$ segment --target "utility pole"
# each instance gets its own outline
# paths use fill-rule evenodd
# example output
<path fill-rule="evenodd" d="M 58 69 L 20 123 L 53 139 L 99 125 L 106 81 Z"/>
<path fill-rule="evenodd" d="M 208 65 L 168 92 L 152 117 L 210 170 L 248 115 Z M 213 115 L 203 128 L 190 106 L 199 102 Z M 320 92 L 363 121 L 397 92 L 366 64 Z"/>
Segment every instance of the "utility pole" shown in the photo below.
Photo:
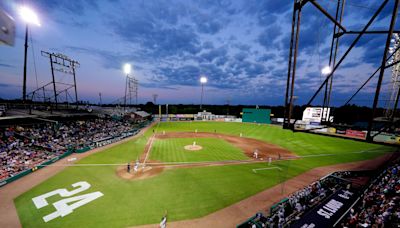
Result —
<path fill-rule="evenodd" d="M 158 94 L 154 94 L 152 95 L 153 99 L 153 104 L 157 104 L 157 102 Z"/>

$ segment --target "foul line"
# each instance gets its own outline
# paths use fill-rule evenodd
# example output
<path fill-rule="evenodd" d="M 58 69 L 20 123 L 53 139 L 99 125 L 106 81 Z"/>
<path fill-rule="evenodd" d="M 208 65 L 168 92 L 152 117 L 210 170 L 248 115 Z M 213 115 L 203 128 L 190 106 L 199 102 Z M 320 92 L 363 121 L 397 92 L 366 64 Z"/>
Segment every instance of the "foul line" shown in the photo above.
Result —
<path fill-rule="evenodd" d="M 274 167 L 263 168 L 253 169 L 252 169 L 254 173 L 258 173 L 256 171 L 260 170 L 264 170 L 279 169 L 281 171 L 283 170 L 279 167 L 274 166 Z"/>
<path fill-rule="evenodd" d="M 395 152 L 391 150 L 385 151 L 373 151 L 378 149 L 380 148 L 373 148 L 371 149 L 358 151 L 352 152 L 346 152 L 338 154 L 315 154 L 303 155 L 291 157 L 282 157 L 283 159 L 281 160 L 292 160 L 298 158 L 319 157 L 328 156 L 339 156 L 347 154 L 353 154 L 370 153 L 386 153 Z"/>
<path fill-rule="evenodd" d="M 147 150 L 145 159 L 144 160 L 142 164 L 144 167 L 146 164 L 146 162 L 150 153 L 154 139 L 155 134 L 153 134 L 150 140 L 150 144 Z"/>

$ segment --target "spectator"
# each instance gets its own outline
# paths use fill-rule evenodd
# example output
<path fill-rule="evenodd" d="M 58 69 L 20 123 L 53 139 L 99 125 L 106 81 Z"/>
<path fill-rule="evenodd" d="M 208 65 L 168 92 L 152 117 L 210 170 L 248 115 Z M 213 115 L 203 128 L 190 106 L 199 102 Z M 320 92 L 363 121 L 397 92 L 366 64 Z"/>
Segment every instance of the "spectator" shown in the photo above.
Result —
<path fill-rule="evenodd" d="M 110 137 L 114 137 L 119 136 L 123 133 L 132 130 L 133 126 L 128 122 L 123 120 L 119 121 L 108 119 L 94 119 L 83 121 L 72 121 L 56 124 L 49 124 L 35 125 L 29 128 L 15 127 L 11 127 L 0 129 L 0 180 L 11 177 L 25 170 L 33 168 L 46 161 L 50 160 L 63 154 L 68 151 L 68 147 L 73 146 L 77 149 L 88 147 L 92 142 L 104 139 Z"/>
<path fill-rule="evenodd" d="M 395 164 L 385 170 L 382 174 L 367 190 L 362 197 L 361 203 L 357 206 L 351 209 L 349 214 L 343 223 L 349 228 L 354 227 L 398 227 L 400 223 L 400 183 L 399 172 L 400 166 L 399 164 Z"/>

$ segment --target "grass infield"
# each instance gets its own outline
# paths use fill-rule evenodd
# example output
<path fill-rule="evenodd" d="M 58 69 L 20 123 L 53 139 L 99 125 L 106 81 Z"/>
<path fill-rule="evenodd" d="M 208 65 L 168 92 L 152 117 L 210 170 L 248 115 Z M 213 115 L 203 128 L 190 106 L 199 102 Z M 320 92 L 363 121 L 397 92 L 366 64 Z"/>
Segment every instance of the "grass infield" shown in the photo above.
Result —
<path fill-rule="evenodd" d="M 240 149 L 221 139 L 209 138 L 174 138 L 172 139 L 157 139 L 154 141 L 150 155 L 150 159 L 159 161 L 168 162 L 187 162 L 210 161 L 242 160 L 246 160 L 249 159 Z M 192 145 L 195 140 L 196 145 L 200 145 L 202 149 L 198 151 L 189 151 L 183 148 L 187 145 Z"/>
<path fill-rule="evenodd" d="M 197 218 L 208 214 L 246 198 L 315 167 L 362 160 L 371 159 L 395 149 L 389 147 L 342 139 L 288 131 L 275 126 L 235 123 L 203 122 L 179 122 L 177 123 L 160 123 L 138 138 L 84 158 L 77 164 L 95 164 L 124 163 L 134 160 L 140 156 L 153 129 L 158 132 L 167 131 L 192 132 L 196 129 L 200 132 L 215 132 L 234 135 L 242 133 L 244 137 L 255 138 L 284 147 L 298 155 L 306 157 L 297 160 L 273 162 L 286 172 L 275 169 L 254 173 L 251 169 L 264 168 L 267 164 L 250 164 L 189 168 L 167 169 L 159 175 L 148 179 L 130 181 L 121 179 L 117 176 L 115 166 L 88 166 L 70 167 L 61 172 L 16 198 L 15 202 L 21 222 L 24 227 L 125 227 L 143 224 L 158 223 L 167 209 L 169 221 Z M 247 159 L 238 149 L 217 139 L 203 138 L 204 142 L 197 141 L 205 146 L 203 154 L 196 155 L 194 151 L 182 151 L 184 145 L 193 143 L 193 139 L 176 139 L 156 140 L 149 158 L 161 161 L 198 161 L 214 159 L 218 160 Z M 32 202 L 32 198 L 59 188 L 75 189 L 70 185 L 80 181 L 87 181 L 92 187 L 78 195 L 98 191 L 105 195 L 77 209 L 70 214 L 45 223 L 42 217 L 55 211 L 51 203 L 63 199 L 57 195 L 48 199 L 50 205 L 38 210 Z"/>

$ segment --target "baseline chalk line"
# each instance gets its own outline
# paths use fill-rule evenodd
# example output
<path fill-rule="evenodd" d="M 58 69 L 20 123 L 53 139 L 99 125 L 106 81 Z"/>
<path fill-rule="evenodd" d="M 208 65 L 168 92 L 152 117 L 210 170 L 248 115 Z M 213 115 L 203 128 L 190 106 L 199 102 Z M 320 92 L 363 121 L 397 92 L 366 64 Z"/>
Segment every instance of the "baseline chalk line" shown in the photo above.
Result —
<path fill-rule="evenodd" d="M 258 170 L 264 170 L 279 169 L 281 171 L 283 170 L 279 167 L 274 166 L 274 167 L 261 168 L 253 169 L 252 169 L 255 174 Z"/>

